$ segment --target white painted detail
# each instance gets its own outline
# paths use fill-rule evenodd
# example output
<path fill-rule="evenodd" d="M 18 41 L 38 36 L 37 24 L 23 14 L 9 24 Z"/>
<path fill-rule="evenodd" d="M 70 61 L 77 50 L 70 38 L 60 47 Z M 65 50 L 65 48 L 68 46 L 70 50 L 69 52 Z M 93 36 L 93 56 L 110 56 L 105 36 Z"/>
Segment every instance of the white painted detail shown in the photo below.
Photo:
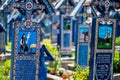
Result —
<path fill-rule="evenodd" d="M 32 17 L 32 21 L 38 23 L 44 18 L 45 14 L 44 12 L 42 15 L 38 15 L 34 20 Z"/>
<path fill-rule="evenodd" d="M 80 0 L 80 1 L 75 8 L 70 15 L 70 16 L 74 17 L 72 16 L 75 16 L 80 8 L 81 6 L 82 8 L 83 4 L 86 0 Z"/>
<path fill-rule="evenodd" d="M 56 6 L 55 5 L 55 9 L 57 9 L 61 6 L 64 1 L 65 0 L 60 0 Z"/>
<path fill-rule="evenodd" d="M 0 10 L 3 10 L 6 5 L 8 5 L 8 3 L 12 0 L 6 0 L 2 6 L 1 5 Z"/>
<path fill-rule="evenodd" d="M 9 23 L 12 19 L 16 19 L 20 14 L 18 10 L 16 8 L 11 14 L 7 16 L 7 20 L 8 18 L 7 23 Z"/>

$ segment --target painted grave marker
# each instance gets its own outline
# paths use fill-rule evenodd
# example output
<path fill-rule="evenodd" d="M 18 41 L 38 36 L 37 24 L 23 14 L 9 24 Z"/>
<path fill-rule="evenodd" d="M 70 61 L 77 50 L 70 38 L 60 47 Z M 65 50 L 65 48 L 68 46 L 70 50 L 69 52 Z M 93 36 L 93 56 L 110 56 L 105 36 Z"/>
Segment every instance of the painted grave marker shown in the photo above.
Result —
<path fill-rule="evenodd" d="M 93 80 L 112 80 L 113 70 L 113 59 L 114 51 L 115 37 L 116 25 L 116 21 L 115 19 L 105 18 L 98 18 L 96 19 L 96 23 L 95 27 L 93 26 L 92 30 L 91 47 L 92 53 L 90 54 L 94 54 L 94 60 L 93 75 Z"/>
<path fill-rule="evenodd" d="M 26 23 L 14 23 L 14 36 L 15 34 L 14 39 L 14 54 L 12 55 L 13 57 L 12 69 L 12 73 L 11 80 L 38 80 L 39 63 L 40 43 L 39 45 L 40 41 L 40 29 L 39 25 L 30 22 L 30 26 L 29 23 L 29 21 L 24 22 Z M 34 46 L 37 45 L 36 47 Z"/>
<path fill-rule="evenodd" d="M 75 55 L 76 59 L 75 57 L 77 63 L 82 67 L 87 67 L 88 65 L 88 58 L 89 54 L 88 56 L 89 52 L 89 47 L 90 37 L 89 33 L 90 34 L 89 32 L 91 31 L 88 29 L 90 29 L 89 25 L 86 25 L 78 24 L 77 33 L 77 40 L 76 44 L 77 42 L 76 47 L 76 57 Z"/>
<path fill-rule="evenodd" d="M 24 22 L 15 22 L 13 26 L 14 26 L 13 39 L 13 49 L 11 70 L 11 74 L 10 79 L 13 80 L 38 80 L 39 78 L 39 68 L 40 60 L 39 62 L 40 50 L 40 34 L 41 30 L 40 29 L 40 25 L 32 21 L 31 17 L 32 15 L 33 10 L 37 9 L 36 8 L 36 7 L 40 7 L 42 5 L 38 5 L 34 3 L 30 0 L 23 0 L 19 2 L 18 0 L 16 1 L 15 2 L 14 7 L 17 7 L 19 11 L 20 8 L 20 12 L 23 14 L 25 14 L 25 18 L 26 18 Z"/>
<path fill-rule="evenodd" d="M 64 55 L 69 55 L 70 56 L 71 55 L 71 51 L 72 39 L 72 28 L 71 24 L 72 26 L 71 18 L 68 16 L 62 15 L 62 19 L 61 28 L 61 54 Z"/>

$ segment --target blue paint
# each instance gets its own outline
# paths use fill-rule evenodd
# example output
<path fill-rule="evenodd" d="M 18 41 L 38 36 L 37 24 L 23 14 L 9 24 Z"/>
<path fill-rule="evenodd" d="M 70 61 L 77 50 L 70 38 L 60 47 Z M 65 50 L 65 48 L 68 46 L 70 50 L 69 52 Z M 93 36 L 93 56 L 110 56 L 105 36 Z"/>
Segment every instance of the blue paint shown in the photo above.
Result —
<path fill-rule="evenodd" d="M 89 32 L 90 26 L 86 25 L 81 25 L 83 24 L 78 23 L 77 29 L 76 33 L 77 33 L 76 38 L 77 40 L 76 41 L 75 48 L 76 46 L 75 50 L 76 48 L 75 54 L 76 52 L 75 56 L 75 60 L 80 66 L 84 67 L 84 68 L 88 66 L 88 54 L 89 54 L 88 50 L 89 46 L 87 45 L 89 45 L 89 41 L 90 37 L 89 38 L 90 34 L 89 36 L 90 32 L 89 34 L 90 30 Z"/>
<path fill-rule="evenodd" d="M 37 46 L 33 48 L 32 49 L 31 51 L 30 46 L 33 44 L 39 45 L 40 40 L 38 36 L 39 36 L 40 32 L 39 25 L 38 27 L 36 23 L 34 26 L 34 29 L 33 26 L 31 30 L 31 27 L 28 29 L 27 30 L 25 24 L 23 28 L 23 26 L 21 26 L 20 22 L 18 25 L 17 21 L 15 24 L 14 22 L 14 28 L 12 27 L 12 53 L 11 60 L 12 58 L 11 62 L 12 62 L 11 68 L 12 66 L 11 71 L 10 80 L 14 80 L 12 79 L 15 78 L 15 80 L 36 80 L 36 76 L 37 76 L 39 75 L 35 73 L 37 72 L 38 74 L 38 69 L 36 68 L 39 68 L 38 64 L 39 50 L 38 51 L 39 46 Z M 28 50 L 27 54 L 26 52 L 22 52 L 24 51 L 23 48 L 21 52 L 20 49 L 20 48 L 22 44 L 26 45 L 28 46 Z M 24 33 L 24 38 L 23 36 Z M 28 41 L 25 41 L 26 40 Z"/>
<path fill-rule="evenodd" d="M 61 48 L 61 55 L 67 55 L 65 54 L 70 55 L 71 55 L 71 51 L 72 41 L 72 29 L 71 18 L 70 17 L 65 15 L 61 15 L 61 19 L 60 17 L 61 21 L 60 19 L 61 24 L 60 22 L 60 27 L 61 33 L 60 31 L 61 42 L 60 46 Z"/>
<path fill-rule="evenodd" d="M 36 40 L 35 40 L 37 36 L 35 35 L 37 35 L 35 31 L 27 32 L 29 31 L 19 31 L 18 36 L 19 36 L 18 39 L 18 47 L 17 51 L 20 52 L 20 48 L 21 44 L 20 44 L 22 39 L 22 35 L 25 34 L 26 38 L 29 36 L 28 40 L 27 38 L 27 43 L 26 44 L 28 47 L 28 52 L 30 52 L 30 47 L 32 44 L 36 44 Z M 32 52 L 36 52 L 36 48 L 34 48 L 33 47 Z"/>
<path fill-rule="evenodd" d="M 112 61 L 113 53 L 96 53 L 96 59 L 95 63 L 96 61 L 95 66 L 95 71 L 96 69 L 94 76 L 95 74 L 94 79 L 96 80 L 100 79 L 101 80 L 105 79 L 106 80 L 111 80 L 111 78 L 112 74 L 111 76 L 112 70 Z"/>
<path fill-rule="evenodd" d="M 116 37 L 120 36 L 120 24 L 118 23 L 120 20 L 116 20 L 117 24 L 116 22 Z"/>
<path fill-rule="evenodd" d="M 114 52 L 113 47 L 110 49 L 106 48 L 102 48 L 102 49 L 97 47 L 97 46 L 94 45 L 99 43 L 97 42 L 96 44 L 97 37 L 94 37 L 97 35 L 101 37 L 103 38 L 103 36 L 104 38 L 107 31 L 108 30 L 112 31 L 109 33 L 112 34 L 112 40 L 115 36 L 115 33 L 113 32 L 117 32 L 115 30 L 116 26 L 113 25 L 116 24 L 114 20 L 115 19 L 111 19 L 111 20 L 113 23 L 112 25 L 114 26 L 103 24 L 105 25 L 98 25 L 98 29 L 96 26 L 97 22 L 98 23 L 103 19 L 105 18 L 98 18 L 96 22 L 96 19 L 93 19 L 92 32 L 91 38 L 91 42 L 90 49 L 91 47 L 90 61 L 89 65 L 90 67 L 89 80 L 94 80 L 92 79 L 97 80 L 105 80 L 103 79 L 108 80 L 112 80 L 113 70 L 113 54 Z M 99 33 L 97 34 L 96 32 L 97 32 Z M 97 31 L 95 30 L 99 30 Z M 114 44 L 113 45 L 114 47 Z"/>
<path fill-rule="evenodd" d="M 11 45 L 12 49 L 11 54 L 12 52 L 11 56 L 11 60 L 10 71 L 10 80 L 12 80 L 13 73 L 12 75 L 13 71 L 12 66 L 13 66 L 14 58 L 14 38 L 12 41 L 12 47 Z M 12 27 L 12 35 L 11 35 L 13 39 L 14 37 L 14 29 Z"/>
<path fill-rule="evenodd" d="M 79 39 L 79 42 L 88 42 L 89 36 L 88 37 L 89 31 L 88 27 L 81 27 L 79 30 L 79 35 L 78 33 L 79 37 L 78 35 Z"/>
<path fill-rule="evenodd" d="M 92 23 L 92 30 L 91 41 L 90 46 L 91 50 L 90 57 L 89 66 L 90 70 L 89 68 L 90 71 L 89 76 L 89 80 L 93 79 L 93 73 L 94 65 L 93 67 L 94 63 L 94 54 L 95 56 L 94 52 L 95 48 L 94 50 L 95 43 L 92 41 L 95 41 L 95 36 L 96 28 L 95 30 L 96 24 L 96 18 L 93 18 Z"/>
<path fill-rule="evenodd" d="M 42 45 L 42 47 L 40 49 L 40 54 L 39 59 L 40 63 L 37 62 L 38 57 L 33 54 L 26 54 L 28 55 L 24 54 L 26 55 L 22 54 L 18 54 L 13 52 L 12 63 L 13 64 L 11 69 L 11 75 L 10 80 L 13 80 L 13 76 L 15 77 L 15 80 L 36 80 L 36 76 L 38 76 L 38 80 L 47 80 L 47 69 L 45 63 L 46 60 L 54 60 L 50 53 L 45 46 L 46 45 Z M 31 44 L 36 43 L 36 39 L 37 35 L 36 37 L 37 33 L 36 35 L 37 32 L 33 31 L 20 30 L 16 36 L 18 36 L 17 44 L 19 44 L 20 40 L 21 40 L 21 36 L 24 34 L 27 36 L 29 33 L 30 32 L 28 43 L 30 44 L 26 44 L 30 46 Z M 22 59 L 20 60 L 16 59 L 17 58 L 13 55 L 17 54 L 17 56 L 21 56 L 21 58 L 28 56 L 31 58 L 34 57 L 36 58 L 29 60 L 28 59 L 22 60 Z M 36 74 L 37 69 L 36 66 L 39 65 L 38 68 L 38 72 L 40 73 Z M 16 65 L 15 70 L 14 69 L 13 71 L 13 66 L 14 65 L 15 67 Z M 15 41 L 13 38 L 13 45 Z M 16 60 L 15 64 L 14 62 L 14 58 Z M 14 76 L 13 73 L 15 71 L 15 75 Z M 18 45 L 17 48 L 21 46 L 19 45 Z M 45 55 L 45 52 L 47 56 L 43 56 Z M 12 48 L 13 50 L 14 52 L 14 48 Z M 19 48 L 17 51 L 19 52 Z M 11 46 L 14 47 L 14 46 L 15 45 Z M 14 34 L 14 30 L 13 33 Z M 14 37 L 14 35 L 12 36 Z"/>
<path fill-rule="evenodd" d="M 88 44 L 84 45 L 80 44 L 79 46 L 78 59 L 78 64 L 81 66 L 88 66 Z"/>
<path fill-rule="evenodd" d="M 113 31 L 111 26 L 100 26 L 98 32 L 99 30 L 99 34 L 98 34 L 100 38 L 103 38 L 103 40 L 106 36 L 108 30 L 110 33 L 110 38 L 112 35 L 112 31 Z"/>
<path fill-rule="evenodd" d="M 46 19 L 44 22 L 46 27 L 47 26 L 48 26 L 52 24 L 51 20 L 50 19 Z"/>
<path fill-rule="evenodd" d="M 57 16 L 53 16 L 53 23 L 55 23 L 59 21 L 59 17 Z"/>
<path fill-rule="evenodd" d="M 5 50 L 6 39 L 6 34 L 7 36 L 6 31 L 5 22 L 3 17 L 0 17 L 1 21 L 0 22 L 1 23 L 0 26 L 0 54 L 2 51 L 5 55 L 6 49 Z"/>
<path fill-rule="evenodd" d="M 13 27 L 17 27 L 15 29 L 15 35 L 13 31 L 13 35 L 12 39 L 14 45 L 15 42 L 15 45 L 12 46 L 14 52 L 11 53 L 13 53 L 12 57 L 12 61 L 11 76 L 11 80 L 13 80 L 14 77 L 15 79 L 16 80 L 36 80 L 36 76 L 40 77 L 39 78 L 39 80 L 47 80 L 46 74 L 47 76 L 47 70 L 45 64 L 45 60 L 52 60 L 54 59 L 50 57 L 50 53 L 49 52 L 44 45 L 41 47 L 40 52 L 40 58 L 38 54 L 39 50 L 38 51 L 39 46 L 38 46 L 40 41 L 39 36 L 41 36 L 40 31 L 38 30 L 39 28 L 39 24 L 36 28 L 36 24 L 33 28 L 32 26 L 32 30 L 31 32 L 31 28 L 27 29 L 26 30 L 25 25 L 24 27 L 20 25 L 20 27 L 16 26 Z M 29 12 L 31 15 L 31 10 L 22 9 L 27 5 L 23 3 L 20 3 L 21 7 L 19 8 L 17 7 L 18 10 L 21 14 L 15 21 L 21 22 L 24 21 L 24 23 L 26 18 L 30 19 L 28 18 L 30 18 Z M 37 48 L 32 50 L 34 52 L 38 52 L 35 54 L 17 54 L 22 52 L 20 50 L 21 45 L 20 42 L 22 37 L 24 33 L 24 36 L 26 36 L 26 38 L 24 37 L 23 41 L 22 39 L 22 44 L 24 44 L 26 48 L 27 45 L 28 47 L 28 53 L 31 52 L 29 49 L 31 45 L 32 44 L 36 44 L 37 46 Z M 51 14 L 55 11 L 54 10 L 51 4 L 48 0 L 39 0 L 42 1 L 46 8 L 45 7 L 45 12 L 49 13 L 47 14 Z M 21 2 L 28 1 L 32 2 L 34 0 L 25 0 Z M 44 56 L 44 53 L 45 51 L 48 57 Z M 40 65 L 38 62 L 38 56 L 39 57 Z M 30 34 L 28 38 L 28 36 L 29 32 Z M 38 72 L 39 70 L 39 74 L 35 72 Z M 20 2 L 22 1 L 20 0 L 19 0 Z M 38 70 L 36 69 L 39 68 Z M 32 9 L 34 9 L 33 7 Z M 27 14 L 28 12 L 28 16 Z M 40 35 L 38 35 L 39 33 Z M 26 41 L 27 39 L 27 43 Z M 15 75 L 14 73 L 15 71 Z M 26 16 L 28 17 L 25 17 Z M 25 18 L 22 18 L 23 17 Z M 11 24 L 12 26 L 12 23 Z M 15 49 L 17 50 L 14 50 Z M 40 66 L 37 66 L 38 65 Z"/>
<path fill-rule="evenodd" d="M 38 0 L 39 3 L 43 4 L 46 8 L 44 10 L 46 14 L 52 14 L 56 11 L 55 10 L 53 6 L 50 2 L 49 0 Z"/>
<path fill-rule="evenodd" d="M 61 46 L 61 33 L 62 29 L 61 31 L 62 27 L 62 24 L 61 26 L 62 22 L 62 15 L 60 15 L 59 18 L 60 20 L 60 24 L 57 29 L 58 29 L 57 40 L 57 45 L 60 46 Z"/>
<path fill-rule="evenodd" d="M 88 28 L 84 27 L 79 29 L 81 30 L 79 31 L 81 35 L 82 33 L 83 35 L 84 31 L 86 32 L 87 31 L 88 33 Z"/>
<path fill-rule="evenodd" d="M 0 34 L 2 32 L 6 32 L 6 31 L 0 23 Z"/>
<path fill-rule="evenodd" d="M 54 26 L 52 26 L 52 38 L 51 36 L 52 40 L 52 43 L 57 43 L 57 37 L 58 31 L 55 27 L 54 29 Z"/>
<path fill-rule="evenodd" d="M 13 22 L 10 22 L 9 26 L 10 24 L 9 29 L 9 40 L 12 41 L 12 32 Z"/>
<path fill-rule="evenodd" d="M 72 41 L 74 44 L 75 45 L 76 38 L 77 32 L 76 33 L 78 24 L 77 20 L 73 20 L 72 23 Z"/>
<path fill-rule="evenodd" d="M 47 68 L 45 64 L 46 59 L 47 60 L 51 60 L 50 61 L 54 60 L 50 53 L 45 46 L 46 45 L 42 45 L 42 47 L 40 49 L 40 58 L 39 59 L 40 63 L 39 68 L 39 80 L 47 80 Z M 47 56 L 44 56 L 44 52 L 45 52 Z"/>
<path fill-rule="evenodd" d="M 63 45 L 64 49 L 65 47 L 69 47 L 70 45 L 70 33 L 64 33 L 63 36 Z"/>
<path fill-rule="evenodd" d="M 15 74 L 15 80 L 36 80 L 35 77 L 36 79 L 35 73 L 36 75 L 36 60 L 16 60 L 16 64 L 14 65 L 16 65 Z"/>
<path fill-rule="evenodd" d="M 60 31 L 61 33 L 60 25 L 58 28 L 57 39 L 57 45 L 60 46 L 61 42 L 61 36 Z"/>
<path fill-rule="evenodd" d="M 6 33 L 2 32 L 0 34 L 0 54 L 2 51 L 5 55 L 6 50 L 5 47 L 5 34 Z"/>

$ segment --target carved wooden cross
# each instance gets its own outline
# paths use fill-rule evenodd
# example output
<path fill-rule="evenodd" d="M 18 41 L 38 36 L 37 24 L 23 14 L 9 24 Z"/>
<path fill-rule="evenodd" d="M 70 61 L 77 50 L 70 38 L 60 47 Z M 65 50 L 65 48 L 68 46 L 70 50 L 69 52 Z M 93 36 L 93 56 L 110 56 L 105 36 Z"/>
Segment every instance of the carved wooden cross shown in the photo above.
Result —
<path fill-rule="evenodd" d="M 45 7 L 42 5 L 35 3 L 35 1 L 31 0 L 24 0 L 20 2 L 19 1 L 15 1 L 14 7 L 19 8 L 23 13 L 26 17 L 27 21 L 28 19 L 31 20 L 33 11 L 36 10 L 44 11 L 43 10 Z M 41 15 L 40 12 L 39 15 Z"/>

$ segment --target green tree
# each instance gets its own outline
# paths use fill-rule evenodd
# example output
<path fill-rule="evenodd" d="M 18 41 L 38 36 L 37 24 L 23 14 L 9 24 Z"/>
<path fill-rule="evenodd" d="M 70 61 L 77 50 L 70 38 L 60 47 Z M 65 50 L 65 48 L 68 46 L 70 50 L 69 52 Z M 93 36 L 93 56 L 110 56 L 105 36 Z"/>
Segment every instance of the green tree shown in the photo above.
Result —
<path fill-rule="evenodd" d="M 116 45 L 120 45 L 120 36 L 118 37 L 116 37 L 115 43 Z"/>

